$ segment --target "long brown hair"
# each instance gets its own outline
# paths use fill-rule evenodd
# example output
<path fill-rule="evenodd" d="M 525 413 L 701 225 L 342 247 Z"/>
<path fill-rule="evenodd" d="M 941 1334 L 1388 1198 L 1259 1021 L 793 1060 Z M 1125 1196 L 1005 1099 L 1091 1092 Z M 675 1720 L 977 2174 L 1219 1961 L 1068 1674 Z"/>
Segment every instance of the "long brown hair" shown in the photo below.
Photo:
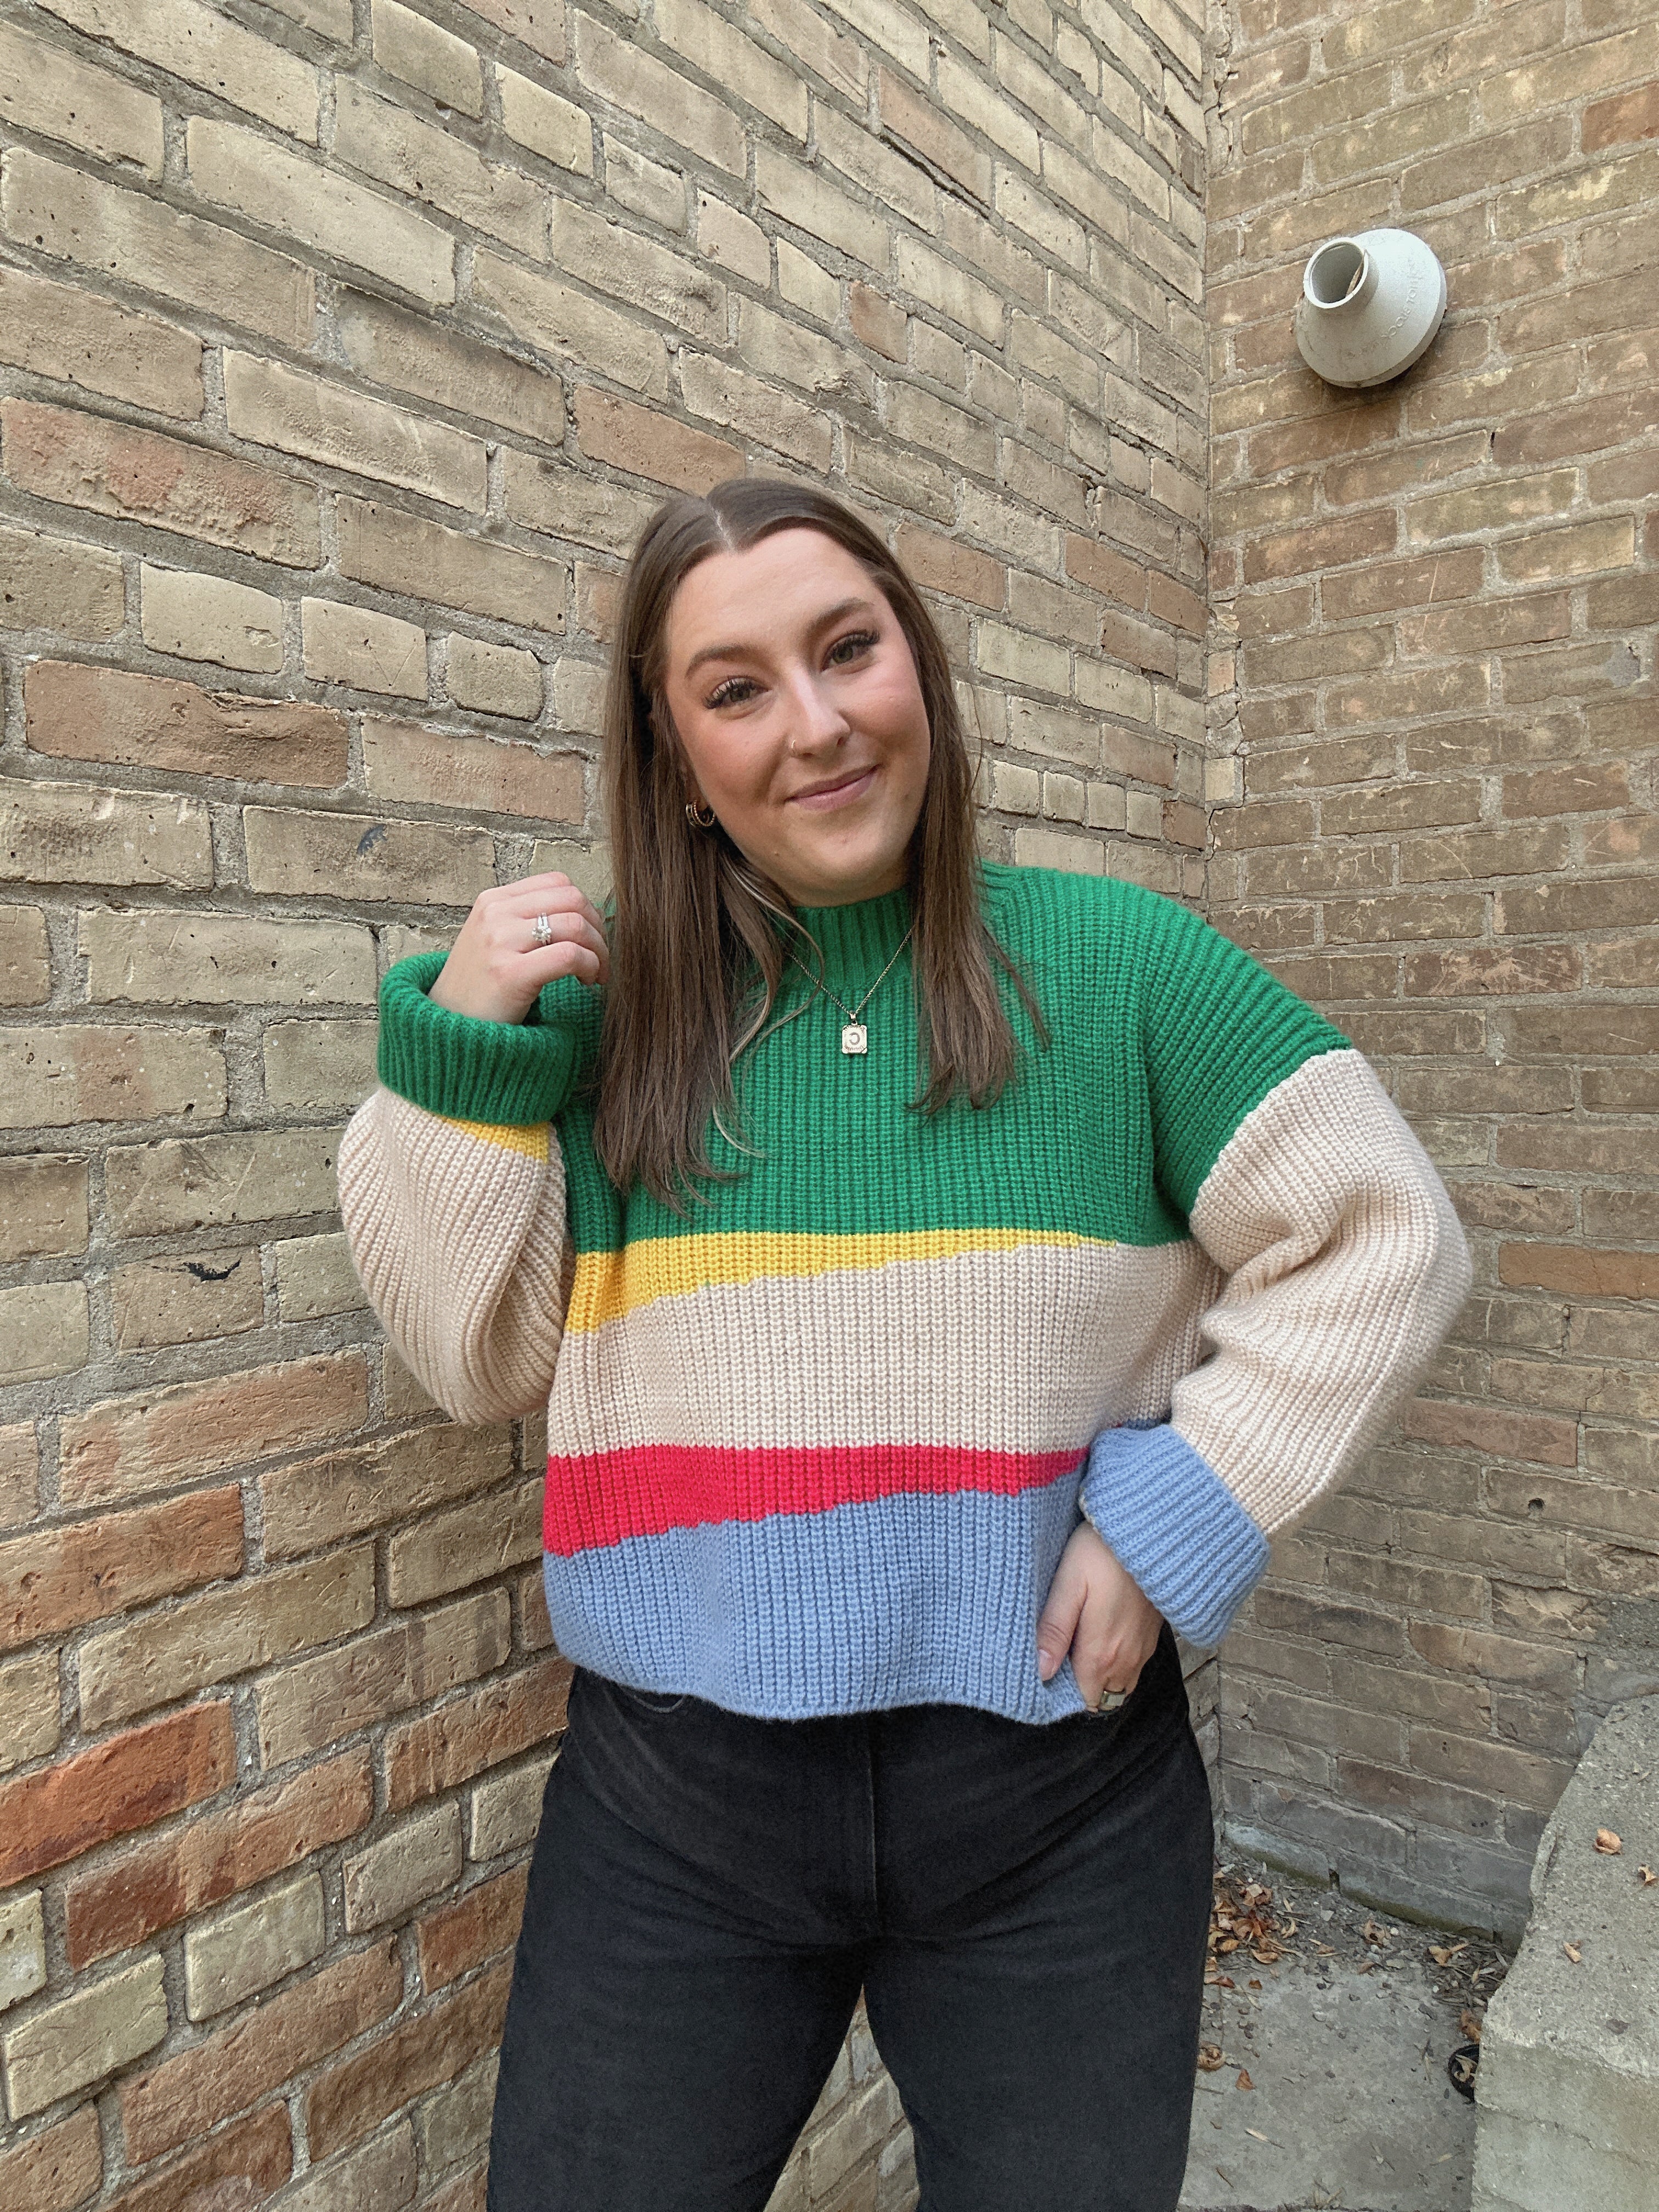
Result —
<path fill-rule="evenodd" d="M 732 477 L 708 492 L 667 499 L 645 523 L 629 566 L 606 691 L 605 778 L 615 883 L 611 971 L 602 1026 L 593 1139 L 599 1159 L 619 1189 L 636 1179 L 677 1212 L 714 1170 L 706 1141 L 711 1117 L 729 1132 L 735 1112 L 732 1068 L 737 1054 L 763 1029 L 779 990 L 795 920 L 788 900 L 718 827 L 702 830 L 686 818 L 687 769 L 665 690 L 666 626 L 675 590 L 696 562 L 718 551 L 743 552 L 776 530 L 799 526 L 818 529 L 856 558 L 890 604 L 914 655 L 931 735 L 929 769 L 907 868 L 915 925 L 912 963 L 925 1083 L 915 1105 L 935 1114 L 957 1093 L 980 1108 L 998 1096 L 1012 1073 L 1018 1050 L 993 969 L 1010 974 L 1042 1038 L 1047 1035 L 1030 993 L 980 914 L 969 760 L 946 654 L 937 629 L 908 574 L 860 518 L 827 494 L 779 478 Z"/>

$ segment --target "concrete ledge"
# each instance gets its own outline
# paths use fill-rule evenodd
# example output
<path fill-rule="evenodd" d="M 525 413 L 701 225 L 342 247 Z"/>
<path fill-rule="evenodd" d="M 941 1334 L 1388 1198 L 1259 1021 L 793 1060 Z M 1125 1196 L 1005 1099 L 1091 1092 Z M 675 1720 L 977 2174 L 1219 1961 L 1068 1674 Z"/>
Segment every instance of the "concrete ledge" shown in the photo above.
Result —
<path fill-rule="evenodd" d="M 1659 1697 L 1642 1698 L 1610 1711 L 1544 1831 L 1533 1875 L 1531 1917 L 1516 1961 L 1487 2013 L 1476 2087 L 1478 2114 L 1473 2212 L 1659 2212 L 1659 1885 L 1644 1886 L 1636 1870 L 1642 1863 L 1659 1869 Z M 1616 1855 L 1597 1853 L 1594 1839 L 1601 1827 L 1618 1832 L 1625 1848 Z"/>

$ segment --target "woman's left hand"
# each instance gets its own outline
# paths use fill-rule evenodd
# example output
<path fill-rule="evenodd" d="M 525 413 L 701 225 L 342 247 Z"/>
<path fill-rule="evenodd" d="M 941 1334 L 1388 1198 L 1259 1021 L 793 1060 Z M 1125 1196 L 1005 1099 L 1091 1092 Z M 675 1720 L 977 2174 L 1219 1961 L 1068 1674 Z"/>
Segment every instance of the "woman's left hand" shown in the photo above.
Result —
<path fill-rule="evenodd" d="M 1037 1629 L 1039 1679 L 1050 1680 L 1069 1651 L 1080 1692 L 1087 1705 L 1096 1706 L 1103 1690 L 1131 1692 L 1157 1644 L 1163 1619 L 1091 1523 L 1085 1521 L 1072 1534 L 1058 1563 Z"/>

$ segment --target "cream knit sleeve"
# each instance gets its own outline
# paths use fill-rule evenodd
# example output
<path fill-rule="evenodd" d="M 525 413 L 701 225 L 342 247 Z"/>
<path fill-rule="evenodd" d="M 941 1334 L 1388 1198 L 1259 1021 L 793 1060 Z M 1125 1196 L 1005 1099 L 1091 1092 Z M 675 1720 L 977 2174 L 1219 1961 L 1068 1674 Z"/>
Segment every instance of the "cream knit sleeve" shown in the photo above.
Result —
<path fill-rule="evenodd" d="M 337 1156 L 341 1208 L 350 1256 L 371 1304 L 400 1357 L 434 1398 L 459 1422 L 486 1425 L 538 1409 L 547 1399 L 558 1353 L 571 1273 L 562 1158 L 551 1125 L 501 1126 L 456 1120 L 429 1112 L 382 1086 L 350 1117 Z"/>

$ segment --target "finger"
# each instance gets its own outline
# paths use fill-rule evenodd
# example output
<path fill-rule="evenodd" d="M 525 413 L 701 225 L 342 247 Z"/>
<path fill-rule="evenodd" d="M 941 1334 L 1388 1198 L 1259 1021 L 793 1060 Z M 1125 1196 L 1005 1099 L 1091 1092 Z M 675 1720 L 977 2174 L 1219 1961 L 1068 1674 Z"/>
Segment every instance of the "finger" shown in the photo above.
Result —
<path fill-rule="evenodd" d="M 514 949 L 520 957 L 531 962 L 543 979 L 550 981 L 564 974 L 579 973 L 586 981 L 603 981 L 609 973 L 609 948 L 603 932 L 580 914 L 561 915 L 550 913 L 545 915 L 546 934 L 529 930 L 527 944 L 521 940 Z M 549 963 L 547 957 L 563 948 L 580 948 L 588 957 L 574 965 L 556 960 Z"/>
<path fill-rule="evenodd" d="M 1039 1679 L 1046 1683 L 1056 1673 L 1070 1650 L 1087 1589 L 1086 1577 L 1064 1553 L 1054 1577 L 1036 1630 Z"/>

